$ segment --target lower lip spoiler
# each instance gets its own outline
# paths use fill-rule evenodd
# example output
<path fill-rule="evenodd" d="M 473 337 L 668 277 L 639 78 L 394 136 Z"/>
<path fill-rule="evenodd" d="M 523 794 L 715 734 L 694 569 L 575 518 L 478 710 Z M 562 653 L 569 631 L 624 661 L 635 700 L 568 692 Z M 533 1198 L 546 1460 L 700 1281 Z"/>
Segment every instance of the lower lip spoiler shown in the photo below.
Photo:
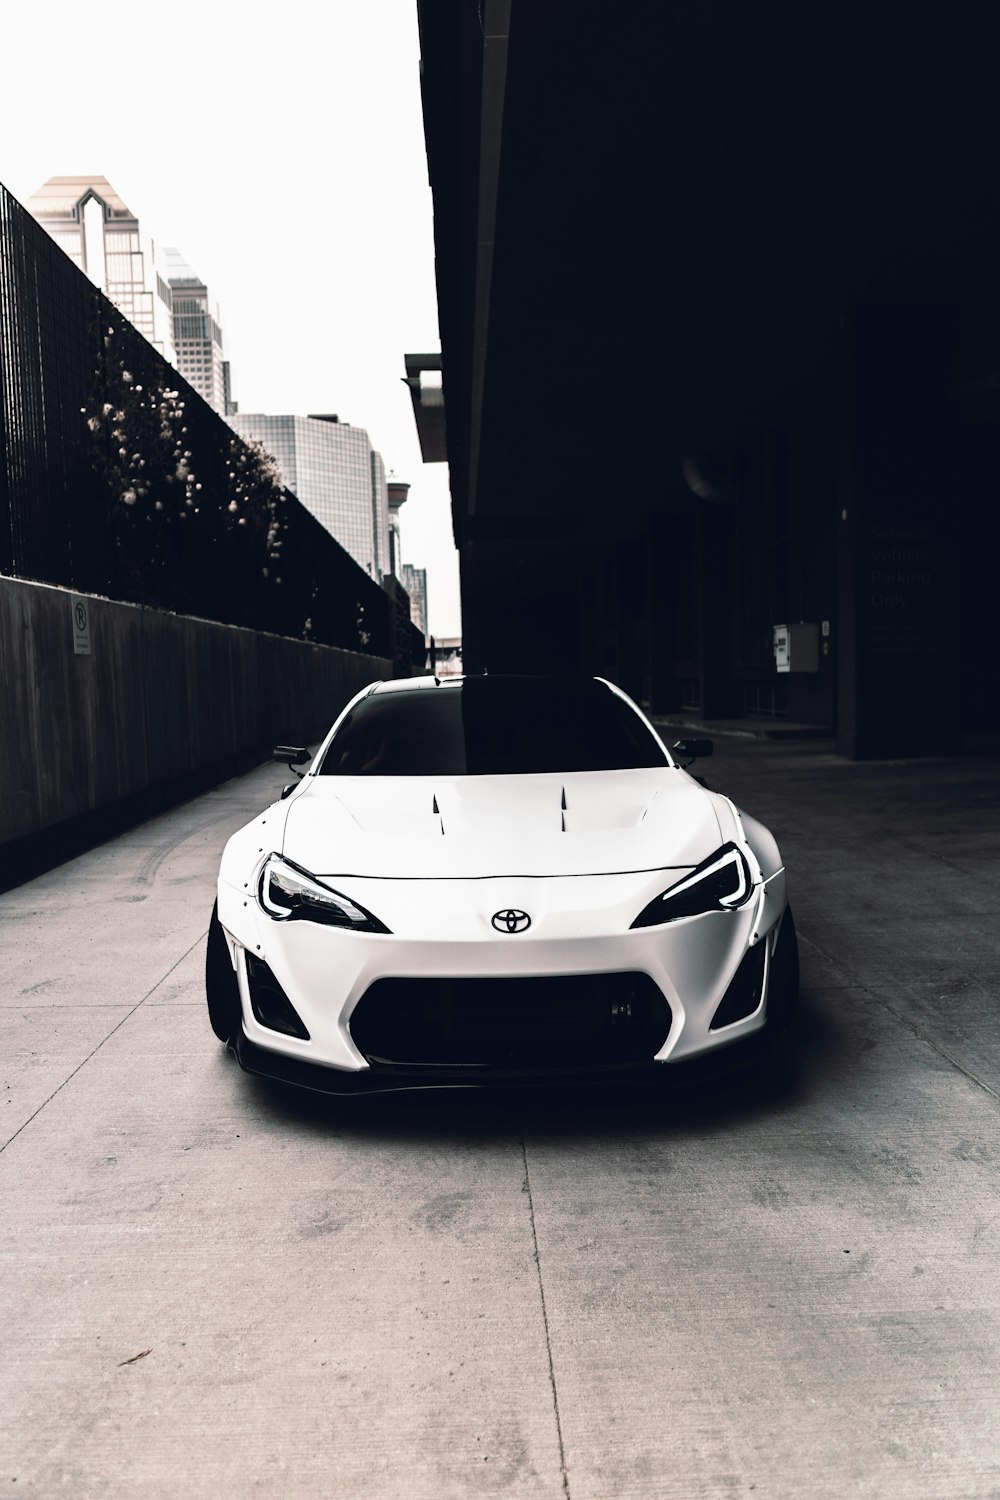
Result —
<path fill-rule="evenodd" d="M 760 1033 L 701 1056 L 674 1063 L 624 1063 L 593 1067 L 535 1067 L 509 1068 L 465 1065 L 443 1066 L 382 1065 L 352 1073 L 263 1049 L 246 1037 L 241 1025 L 228 1045 L 245 1073 L 327 1095 L 348 1096 L 432 1089 L 529 1088 L 534 1086 L 612 1088 L 618 1085 L 674 1086 L 699 1085 L 723 1078 L 768 1060 Z"/>

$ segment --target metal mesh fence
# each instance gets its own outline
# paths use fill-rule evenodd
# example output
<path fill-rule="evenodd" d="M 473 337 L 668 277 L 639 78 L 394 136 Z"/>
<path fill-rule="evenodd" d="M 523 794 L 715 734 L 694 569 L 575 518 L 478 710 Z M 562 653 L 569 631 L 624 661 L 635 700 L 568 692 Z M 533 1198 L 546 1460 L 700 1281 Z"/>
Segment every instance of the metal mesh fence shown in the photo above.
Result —
<path fill-rule="evenodd" d="M 395 604 L 277 479 L 273 463 L 262 450 L 238 437 L 72 263 L 6 189 L 0 186 L 0 573 L 239 625 L 422 665 L 423 637 L 407 621 L 397 625 Z"/>

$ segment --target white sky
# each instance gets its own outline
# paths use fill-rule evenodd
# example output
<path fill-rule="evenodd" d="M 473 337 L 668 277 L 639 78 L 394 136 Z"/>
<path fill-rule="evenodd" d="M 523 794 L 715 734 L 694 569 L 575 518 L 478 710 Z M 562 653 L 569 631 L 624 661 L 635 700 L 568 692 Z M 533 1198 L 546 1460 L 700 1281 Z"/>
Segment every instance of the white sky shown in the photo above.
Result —
<path fill-rule="evenodd" d="M 91 172 L 106 176 L 156 241 L 177 246 L 221 306 L 234 390 L 242 412 L 331 412 L 367 430 L 388 467 L 413 486 L 401 518 L 404 561 L 428 568 L 430 627 L 438 636 L 461 633 L 457 557 L 453 546 L 446 464 L 422 466 L 408 389 L 402 383 L 405 353 L 438 350 L 431 211 L 420 105 L 416 0 L 173 0 L 165 5 L 40 0 L 8 9 L 4 22 L 5 77 L 0 96 L 0 180 L 22 202 L 51 175 Z"/>

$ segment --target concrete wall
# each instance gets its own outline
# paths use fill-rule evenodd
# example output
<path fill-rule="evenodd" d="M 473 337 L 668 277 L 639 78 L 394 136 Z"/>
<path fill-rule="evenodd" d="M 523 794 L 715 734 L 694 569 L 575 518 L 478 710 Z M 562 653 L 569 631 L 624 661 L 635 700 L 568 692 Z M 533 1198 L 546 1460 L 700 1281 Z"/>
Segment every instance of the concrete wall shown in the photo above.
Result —
<path fill-rule="evenodd" d="M 0 577 L 0 846 L 29 839 L 40 832 L 88 820 L 92 837 L 101 837 L 101 811 L 131 806 L 139 817 L 266 756 L 275 742 L 316 743 L 350 695 L 370 680 L 395 676 L 392 661 L 92 597 L 86 599 L 90 622 L 91 655 L 74 654 L 72 595 L 64 589 Z"/>

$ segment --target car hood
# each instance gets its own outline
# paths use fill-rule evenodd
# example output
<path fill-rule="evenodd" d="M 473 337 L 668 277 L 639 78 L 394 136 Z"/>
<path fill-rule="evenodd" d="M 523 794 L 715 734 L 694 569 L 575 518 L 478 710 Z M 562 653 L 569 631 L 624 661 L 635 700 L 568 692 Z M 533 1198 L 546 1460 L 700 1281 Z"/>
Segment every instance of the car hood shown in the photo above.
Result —
<path fill-rule="evenodd" d="M 587 773 L 440 778 L 310 777 L 288 807 L 282 851 L 287 858 L 318 875 L 443 879 L 519 874 L 547 876 L 605 873 L 696 865 L 722 842 L 712 797 L 680 769 L 658 769 Z"/>

